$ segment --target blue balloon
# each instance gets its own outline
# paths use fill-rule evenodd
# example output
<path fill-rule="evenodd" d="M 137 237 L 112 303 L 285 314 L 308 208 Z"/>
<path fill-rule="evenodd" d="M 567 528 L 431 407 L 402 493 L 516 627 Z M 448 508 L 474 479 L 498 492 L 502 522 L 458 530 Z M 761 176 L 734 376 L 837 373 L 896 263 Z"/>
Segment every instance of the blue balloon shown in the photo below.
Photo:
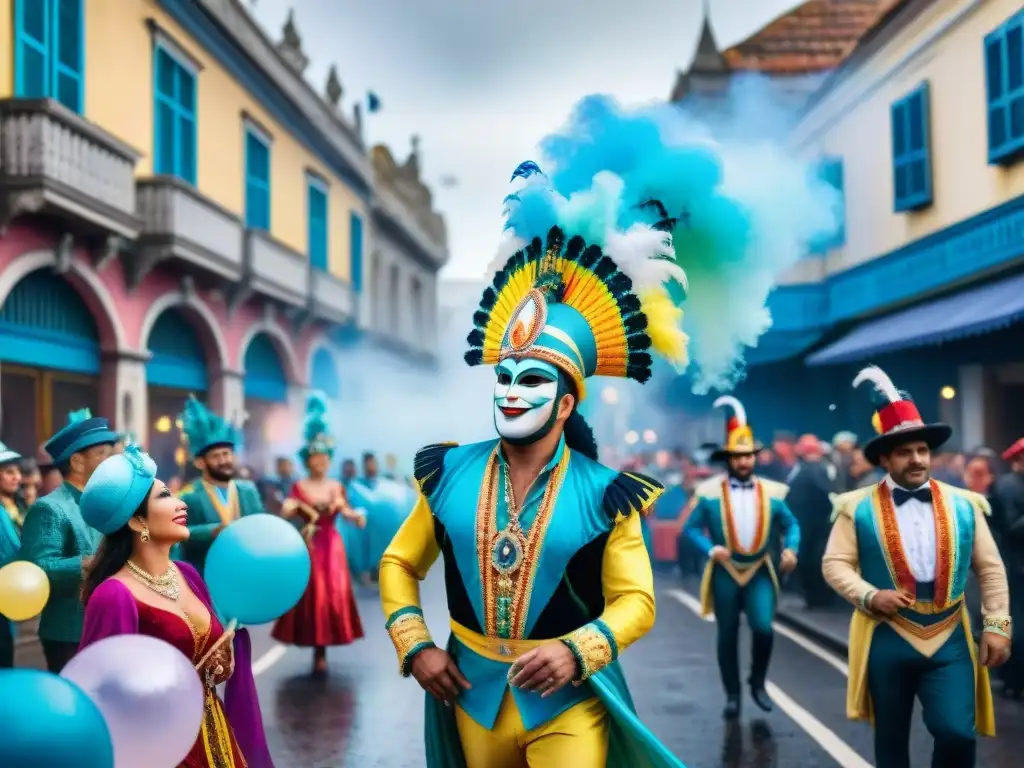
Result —
<path fill-rule="evenodd" d="M 109 729 L 99 709 L 83 691 L 68 680 L 50 673 L 32 669 L 0 670 L 0 766 L 7 768 L 65 768 L 76 765 L 82 768 L 114 768 L 114 751 Z"/>
<path fill-rule="evenodd" d="M 217 536 L 209 550 L 205 565 L 204 577 L 218 612 L 227 619 L 246 625 L 264 624 L 278 618 L 294 606 L 305 592 L 309 581 L 311 566 L 308 546 L 300 532 L 286 520 L 270 514 L 257 514 L 242 518 L 228 526 Z"/>

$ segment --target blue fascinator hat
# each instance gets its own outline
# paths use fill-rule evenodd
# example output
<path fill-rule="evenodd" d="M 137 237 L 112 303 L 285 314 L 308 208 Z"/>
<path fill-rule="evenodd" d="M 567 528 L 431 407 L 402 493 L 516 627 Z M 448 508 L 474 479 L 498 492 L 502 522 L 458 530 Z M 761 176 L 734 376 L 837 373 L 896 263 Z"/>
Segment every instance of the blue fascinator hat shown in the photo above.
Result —
<path fill-rule="evenodd" d="M 122 453 L 113 455 L 102 462 L 88 481 L 81 496 L 80 509 L 87 524 L 104 534 L 108 535 L 122 528 L 135 513 L 151 489 L 155 480 L 157 469 L 155 462 L 135 444 L 128 444 Z"/>
<path fill-rule="evenodd" d="M 321 393 L 311 393 L 307 400 L 303 434 L 304 444 L 298 455 L 304 464 L 310 456 L 320 454 L 333 458 L 335 448 L 333 438 L 330 434 L 327 418 L 327 401 Z"/>

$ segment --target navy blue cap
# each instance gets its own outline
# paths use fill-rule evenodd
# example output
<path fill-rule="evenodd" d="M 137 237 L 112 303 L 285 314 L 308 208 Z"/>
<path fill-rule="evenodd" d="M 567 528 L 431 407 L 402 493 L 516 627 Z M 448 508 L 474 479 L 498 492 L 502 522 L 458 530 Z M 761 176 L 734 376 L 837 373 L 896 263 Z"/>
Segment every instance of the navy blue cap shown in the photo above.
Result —
<path fill-rule="evenodd" d="M 119 441 L 120 435 L 110 429 L 108 419 L 100 417 L 94 417 L 68 424 L 51 438 L 45 445 L 46 452 L 53 458 L 54 464 L 60 465 L 68 461 L 73 454 L 97 445 L 114 444 Z"/>

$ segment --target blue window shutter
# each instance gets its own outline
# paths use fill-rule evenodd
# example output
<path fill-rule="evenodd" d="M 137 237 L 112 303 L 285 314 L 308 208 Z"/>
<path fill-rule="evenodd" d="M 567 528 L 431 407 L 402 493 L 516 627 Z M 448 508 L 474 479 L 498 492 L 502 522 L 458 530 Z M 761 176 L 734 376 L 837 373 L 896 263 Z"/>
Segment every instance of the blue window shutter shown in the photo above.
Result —
<path fill-rule="evenodd" d="M 929 84 L 925 82 L 895 103 L 891 107 L 894 210 L 898 212 L 919 210 L 930 205 L 933 201 L 930 143 L 930 121 Z"/>
<path fill-rule="evenodd" d="M 1020 10 L 985 38 L 983 47 L 986 73 L 986 92 L 988 127 L 988 159 L 991 164 L 1008 164 L 1019 158 L 1024 152 L 1024 10 Z"/>
<path fill-rule="evenodd" d="M 268 143 L 251 128 L 247 127 L 245 131 L 245 223 L 248 228 L 270 231 L 270 148 Z"/>
<path fill-rule="evenodd" d="M 327 271 L 329 266 L 328 227 L 328 198 L 327 193 L 322 184 L 315 180 L 311 179 L 307 183 L 308 246 L 310 265 L 313 269 Z"/>
<path fill-rule="evenodd" d="M 313 389 L 321 391 L 328 399 L 338 399 L 340 395 L 340 380 L 335 359 L 329 350 L 322 347 L 315 352 L 312 360 L 310 381 Z"/>
<path fill-rule="evenodd" d="M 288 385 L 283 363 L 270 337 L 263 333 L 258 333 L 251 341 L 245 352 L 244 361 L 245 375 L 243 385 L 245 397 L 272 402 L 286 403 Z"/>
<path fill-rule="evenodd" d="M 361 293 L 363 284 L 363 220 L 359 214 L 352 212 L 350 216 L 350 266 L 351 282 L 354 292 Z"/>
<path fill-rule="evenodd" d="M 196 332 L 178 310 L 173 308 L 165 311 L 160 315 L 150 332 L 147 347 L 152 357 L 146 364 L 147 381 L 149 385 L 199 392 L 207 391 L 208 385 L 206 357 Z"/>
<path fill-rule="evenodd" d="M 32 98 L 54 98 L 75 112 L 81 112 L 83 104 L 84 30 L 83 0 L 15 0 L 15 96 Z"/>
<path fill-rule="evenodd" d="M 196 110 L 196 84 L 195 73 L 181 62 L 168 50 L 158 45 L 154 50 L 154 171 L 158 174 L 175 176 L 190 184 L 195 184 L 197 171 Z"/>

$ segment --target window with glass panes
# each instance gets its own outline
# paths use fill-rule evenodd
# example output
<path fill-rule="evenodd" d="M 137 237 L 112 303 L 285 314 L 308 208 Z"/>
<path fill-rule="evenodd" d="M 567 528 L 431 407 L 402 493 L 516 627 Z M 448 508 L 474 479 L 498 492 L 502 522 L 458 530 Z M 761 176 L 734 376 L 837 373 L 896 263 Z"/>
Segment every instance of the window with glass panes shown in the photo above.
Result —
<path fill-rule="evenodd" d="M 83 0 L 15 0 L 15 95 L 27 98 L 52 98 L 79 114 L 83 111 L 84 27 Z"/>
<path fill-rule="evenodd" d="M 155 121 L 154 154 L 155 170 L 157 174 L 174 176 L 190 184 L 196 184 L 196 78 L 194 70 L 187 66 L 165 48 L 158 45 L 155 49 Z"/>
<path fill-rule="evenodd" d="M 266 231 L 270 231 L 270 140 L 248 124 L 245 128 L 245 223 L 248 228 Z"/>

